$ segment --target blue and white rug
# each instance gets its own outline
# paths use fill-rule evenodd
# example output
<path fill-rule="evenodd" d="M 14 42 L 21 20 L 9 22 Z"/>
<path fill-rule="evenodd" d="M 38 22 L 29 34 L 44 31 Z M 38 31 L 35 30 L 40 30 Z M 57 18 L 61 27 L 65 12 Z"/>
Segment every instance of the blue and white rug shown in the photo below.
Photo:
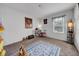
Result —
<path fill-rule="evenodd" d="M 60 50 L 60 48 L 58 46 L 54 45 L 51 44 L 46 42 L 41 41 L 37 41 L 39 42 L 33 43 L 29 46 L 28 47 L 27 49 L 31 56 L 59 56 Z"/>

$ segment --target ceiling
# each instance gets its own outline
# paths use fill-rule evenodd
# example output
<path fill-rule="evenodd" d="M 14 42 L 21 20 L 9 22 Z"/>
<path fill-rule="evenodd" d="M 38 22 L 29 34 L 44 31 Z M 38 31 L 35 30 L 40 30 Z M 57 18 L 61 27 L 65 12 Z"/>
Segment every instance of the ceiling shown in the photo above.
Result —
<path fill-rule="evenodd" d="M 3 5 L 8 6 L 6 7 L 12 8 L 21 12 L 25 13 L 29 16 L 36 17 L 42 17 L 50 14 L 53 13 L 61 12 L 62 11 L 73 8 L 75 4 L 73 3 L 3 3 Z"/>

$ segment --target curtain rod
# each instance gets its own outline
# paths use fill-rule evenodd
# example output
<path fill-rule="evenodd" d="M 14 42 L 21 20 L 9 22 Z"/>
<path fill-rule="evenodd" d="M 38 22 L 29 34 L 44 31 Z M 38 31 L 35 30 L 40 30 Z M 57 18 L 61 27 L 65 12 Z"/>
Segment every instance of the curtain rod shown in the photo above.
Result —
<path fill-rule="evenodd" d="M 67 15 L 64 15 L 60 16 L 52 17 L 52 19 L 53 19 L 57 18 L 66 16 Z"/>

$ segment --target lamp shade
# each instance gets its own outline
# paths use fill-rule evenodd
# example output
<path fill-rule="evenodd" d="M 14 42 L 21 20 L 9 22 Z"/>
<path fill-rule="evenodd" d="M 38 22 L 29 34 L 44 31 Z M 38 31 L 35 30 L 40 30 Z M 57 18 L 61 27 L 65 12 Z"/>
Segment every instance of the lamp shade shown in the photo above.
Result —
<path fill-rule="evenodd" d="M 38 28 L 41 29 L 42 29 L 42 25 L 40 24 L 38 24 Z"/>
<path fill-rule="evenodd" d="M 72 29 L 74 26 L 74 24 L 72 20 L 69 20 L 68 23 L 68 28 Z"/>

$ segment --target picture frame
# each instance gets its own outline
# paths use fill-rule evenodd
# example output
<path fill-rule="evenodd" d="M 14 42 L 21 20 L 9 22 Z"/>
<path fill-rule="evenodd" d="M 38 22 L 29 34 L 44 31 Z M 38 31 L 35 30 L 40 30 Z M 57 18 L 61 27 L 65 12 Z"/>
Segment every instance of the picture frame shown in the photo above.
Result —
<path fill-rule="evenodd" d="M 31 28 L 32 28 L 32 18 L 25 17 L 25 28 L 28 28 L 26 29 Z"/>
<path fill-rule="evenodd" d="M 47 18 L 43 20 L 44 24 L 47 24 Z"/>

